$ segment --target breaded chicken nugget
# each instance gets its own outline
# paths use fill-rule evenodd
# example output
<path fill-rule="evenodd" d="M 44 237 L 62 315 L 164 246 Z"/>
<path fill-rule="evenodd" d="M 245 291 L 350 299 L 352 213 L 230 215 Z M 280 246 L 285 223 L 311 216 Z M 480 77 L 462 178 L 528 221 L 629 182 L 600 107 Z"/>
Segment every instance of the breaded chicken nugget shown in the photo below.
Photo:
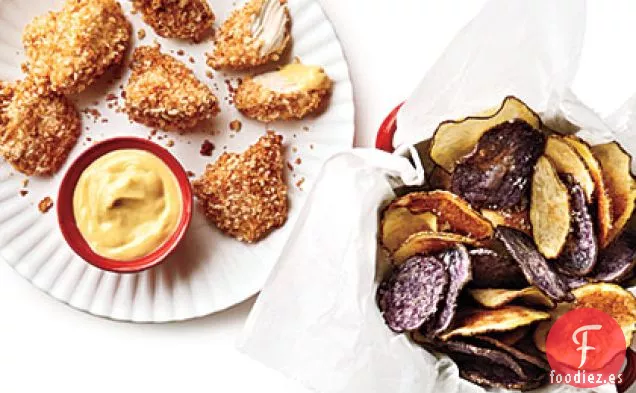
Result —
<path fill-rule="evenodd" d="M 66 0 L 61 10 L 37 17 L 24 29 L 23 40 L 26 51 L 29 73 L 37 78 L 38 82 L 49 84 L 52 91 L 62 94 L 74 94 L 82 91 L 104 73 L 108 67 L 121 62 L 129 44 L 132 28 L 130 24 L 125 18 L 119 3 L 114 0 Z"/>
<path fill-rule="evenodd" d="M 216 69 L 226 68 L 238 70 L 261 65 L 269 62 L 278 60 L 290 42 L 291 19 L 286 4 L 286 0 L 251 0 L 242 8 L 233 12 L 216 33 L 214 54 L 208 55 L 208 65 Z"/>
<path fill-rule="evenodd" d="M 321 67 L 304 65 L 299 63 L 295 63 L 286 66 L 277 71 L 265 73 L 254 77 L 247 77 L 238 88 L 234 99 L 236 108 L 247 116 L 263 122 L 269 122 L 278 120 L 301 119 L 324 108 L 331 93 L 333 83 Z"/>
<path fill-rule="evenodd" d="M 50 175 L 56 172 L 61 166 L 74 146 L 81 132 L 81 122 L 79 114 L 73 104 L 63 96 L 48 92 L 28 79 L 14 84 L 6 84 L 0 83 L 0 154 L 17 170 L 27 175 Z"/>
<path fill-rule="evenodd" d="M 133 7 L 142 14 L 144 22 L 150 26 L 161 37 L 188 39 L 195 42 L 200 41 L 206 33 L 211 29 L 215 19 L 215 16 L 206 0 L 133 0 Z"/>
<path fill-rule="evenodd" d="M 132 68 L 132 73 L 125 89 L 125 107 L 130 119 L 148 126 L 168 130 L 186 130 L 192 128 L 202 121 L 217 115 L 219 111 L 218 101 L 210 88 L 197 79 L 192 71 L 186 67 L 183 63 L 171 56 L 161 53 L 157 46 L 144 46 L 136 49 L 133 55 Z"/>
<path fill-rule="evenodd" d="M 283 164 L 282 136 L 269 132 L 242 154 L 224 153 L 215 164 L 209 165 L 201 178 L 193 182 L 194 192 L 204 207 L 207 217 L 223 232 L 244 242 L 253 243 L 263 238 L 270 233 L 272 229 L 282 226 L 287 219 L 288 211 L 287 186 L 283 178 L 284 162 Z"/>

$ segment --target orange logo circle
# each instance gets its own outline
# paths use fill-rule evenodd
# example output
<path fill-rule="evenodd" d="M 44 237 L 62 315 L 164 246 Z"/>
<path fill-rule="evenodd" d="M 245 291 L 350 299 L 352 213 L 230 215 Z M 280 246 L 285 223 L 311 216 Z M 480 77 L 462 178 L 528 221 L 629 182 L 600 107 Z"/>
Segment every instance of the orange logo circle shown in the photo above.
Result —
<path fill-rule="evenodd" d="M 620 373 L 626 356 L 626 342 L 621 327 L 612 317 L 602 311 L 590 308 L 583 308 L 570 311 L 557 320 L 550 330 L 546 343 L 546 353 L 551 368 L 550 379 L 551 383 L 565 383 L 576 387 L 587 388 L 595 387 L 605 384 L 613 384 L 620 383 L 622 377 Z"/>

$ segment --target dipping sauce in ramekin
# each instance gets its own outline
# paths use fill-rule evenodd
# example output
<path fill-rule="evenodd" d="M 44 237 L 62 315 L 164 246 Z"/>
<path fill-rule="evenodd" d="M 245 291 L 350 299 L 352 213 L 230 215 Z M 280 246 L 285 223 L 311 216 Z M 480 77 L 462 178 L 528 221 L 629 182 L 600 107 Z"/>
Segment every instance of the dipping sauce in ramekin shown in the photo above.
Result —
<path fill-rule="evenodd" d="M 182 212 L 182 196 L 175 176 L 163 161 L 149 152 L 136 149 L 124 149 L 108 153 L 93 162 L 82 174 L 75 188 L 73 199 L 73 208 L 75 220 L 80 232 L 93 251 L 101 256 L 121 261 L 129 261 L 148 255 L 165 243 L 176 230 Z"/>
<path fill-rule="evenodd" d="M 137 138 L 115 138 L 97 144 L 87 150 L 74 162 L 63 180 L 58 197 L 58 218 L 63 235 L 73 250 L 88 262 L 102 269 L 118 272 L 137 272 L 158 264 L 171 253 L 184 236 L 192 216 L 192 194 L 188 177 L 179 163 L 166 149 L 149 141 Z"/>

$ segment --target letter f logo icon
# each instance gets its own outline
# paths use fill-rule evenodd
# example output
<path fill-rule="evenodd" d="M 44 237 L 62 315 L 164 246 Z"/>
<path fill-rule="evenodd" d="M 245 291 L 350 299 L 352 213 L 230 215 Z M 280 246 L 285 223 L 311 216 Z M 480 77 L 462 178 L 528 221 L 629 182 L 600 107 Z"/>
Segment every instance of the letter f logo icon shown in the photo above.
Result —
<path fill-rule="evenodd" d="M 581 362 L 578 368 L 581 369 L 585 363 L 587 358 L 587 352 L 591 350 L 595 350 L 596 348 L 587 345 L 588 341 L 588 331 L 593 330 L 601 330 L 602 326 L 600 325 L 585 325 L 575 330 L 572 335 L 572 340 L 576 345 L 580 345 L 576 350 L 581 352 Z M 582 331 L 582 340 L 580 343 L 577 337 Z"/>

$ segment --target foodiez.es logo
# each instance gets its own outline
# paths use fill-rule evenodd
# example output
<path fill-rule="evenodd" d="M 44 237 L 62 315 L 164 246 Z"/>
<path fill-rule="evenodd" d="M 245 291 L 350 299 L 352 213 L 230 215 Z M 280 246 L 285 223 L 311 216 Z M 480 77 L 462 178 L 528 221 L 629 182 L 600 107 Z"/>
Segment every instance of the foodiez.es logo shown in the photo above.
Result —
<path fill-rule="evenodd" d="M 546 343 L 546 352 L 549 363 L 552 369 L 550 376 L 550 383 L 565 383 L 576 387 L 589 388 L 603 385 L 620 383 L 622 378 L 620 372 L 625 359 L 626 345 L 625 338 L 619 324 L 609 315 L 599 310 L 588 308 L 583 308 L 570 311 L 557 320 L 550 330 Z"/>

